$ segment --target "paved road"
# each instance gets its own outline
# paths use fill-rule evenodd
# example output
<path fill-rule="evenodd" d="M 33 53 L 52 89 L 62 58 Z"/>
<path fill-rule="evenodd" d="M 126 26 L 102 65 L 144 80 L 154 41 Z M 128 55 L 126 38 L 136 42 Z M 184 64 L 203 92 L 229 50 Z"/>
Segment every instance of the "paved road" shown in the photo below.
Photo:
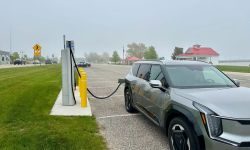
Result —
<path fill-rule="evenodd" d="M 230 78 L 234 79 L 238 79 L 240 82 L 241 86 L 248 87 L 250 87 L 250 73 L 244 73 L 230 72 L 225 72 Z"/>
<path fill-rule="evenodd" d="M 108 147 L 113 150 L 123 150 L 127 149 L 134 150 L 149 150 L 153 149 L 162 150 L 169 150 L 168 140 L 162 130 L 150 121 L 144 116 L 140 113 L 132 114 L 127 113 L 124 107 L 124 102 L 123 87 L 118 90 L 118 91 L 115 95 L 110 98 L 106 100 L 98 100 L 92 97 L 89 97 L 93 113 L 96 117 L 101 130 L 101 134 L 104 136 L 107 141 Z M 130 69 L 131 66 L 101 65 L 94 65 L 90 68 L 86 68 L 88 76 L 88 88 L 92 91 L 97 95 L 103 96 L 107 95 L 113 91 L 117 87 L 117 78 L 124 78 Z M 246 86 L 250 87 L 250 74 L 234 73 L 226 73 L 233 78 L 240 79 L 242 86 Z"/>

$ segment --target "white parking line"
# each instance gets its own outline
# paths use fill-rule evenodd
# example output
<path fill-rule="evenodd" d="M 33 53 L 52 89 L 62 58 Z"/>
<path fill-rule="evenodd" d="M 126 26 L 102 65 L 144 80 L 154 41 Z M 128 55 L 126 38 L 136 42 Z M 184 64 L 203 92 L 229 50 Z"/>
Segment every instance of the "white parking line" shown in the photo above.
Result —
<path fill-rule="evenodd" d="M 135 116 L 139 116 L 143 114 L 137 113 L 139 114 L 127 114 L 117 115 L 105 116 L 96 118 L 99 119 L 105 119 L 110 118 L 123 117 Z"/>

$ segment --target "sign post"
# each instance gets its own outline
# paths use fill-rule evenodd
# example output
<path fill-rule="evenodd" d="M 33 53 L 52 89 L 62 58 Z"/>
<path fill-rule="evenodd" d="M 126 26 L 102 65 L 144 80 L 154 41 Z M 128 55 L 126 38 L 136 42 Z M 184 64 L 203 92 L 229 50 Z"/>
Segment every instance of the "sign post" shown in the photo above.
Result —
<path fill-rule="evenodd" d="M 34 51 L 34 56 L 39 57 L 41 56 L 41 48 L 42 48 L 39 44 L 35 44 L 33 47 Z"/>
<path fill-rule="evenodd" d="M 35 58 L 39 59 L 41 56 L 41 51 L 42 47 L 38 44 L 36 44 L 33 46 L 34 52 L 34 58 Z M 39 60 L 40 64 L 41 64 L 41 63 Z"/>

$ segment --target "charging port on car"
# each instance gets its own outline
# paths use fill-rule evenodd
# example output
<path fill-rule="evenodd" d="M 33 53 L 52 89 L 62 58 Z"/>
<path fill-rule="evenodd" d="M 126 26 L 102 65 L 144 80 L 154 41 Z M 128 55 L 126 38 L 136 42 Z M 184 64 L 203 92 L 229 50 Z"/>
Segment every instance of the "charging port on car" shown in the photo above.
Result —
<path fill-rule="evenodd" d="M 120 84 L 125 83 L 125 79 L 118 79 L 118 83 Z"/>

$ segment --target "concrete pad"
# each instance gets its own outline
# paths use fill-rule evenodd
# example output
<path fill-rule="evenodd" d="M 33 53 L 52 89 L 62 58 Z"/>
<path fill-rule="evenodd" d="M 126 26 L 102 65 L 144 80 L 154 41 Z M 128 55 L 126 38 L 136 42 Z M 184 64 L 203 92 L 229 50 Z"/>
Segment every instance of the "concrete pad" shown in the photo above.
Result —
<path fill-rule="evenodd" d="M 61 90 L 54 105 L 51 111 L 50 115 L 61 116 L 92 116 L 91 108 L 88 99 L 87 100 L 87 106 L 86 108 L 82 108 L 81 105 L 80 93 L 79 92 L 78 87 L 77 87 L 74 93 L 75 94 L 76 104 L 77 105 L 71 106 L 63 106 L 62 103 L 62 92 Z"/>

